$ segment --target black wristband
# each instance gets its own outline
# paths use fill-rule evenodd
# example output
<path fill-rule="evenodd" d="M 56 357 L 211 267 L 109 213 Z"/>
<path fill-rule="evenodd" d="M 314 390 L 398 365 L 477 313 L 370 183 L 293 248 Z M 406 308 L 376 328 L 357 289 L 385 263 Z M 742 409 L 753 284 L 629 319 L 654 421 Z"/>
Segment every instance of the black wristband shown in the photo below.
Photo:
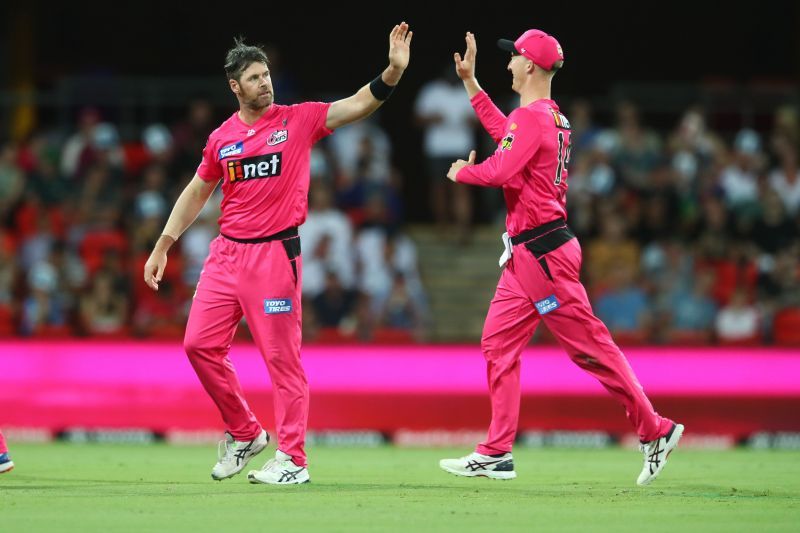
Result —
<path fill-rule="evenodd" d="M 393 92 L 395 88 L 394 86 L 390 86 L 383 81 L 381 75 L 380 75 L 372 81 L 369 85 L 370 90 L 372 94 L 377 100 L 384 101 L 388 99 Z"/>

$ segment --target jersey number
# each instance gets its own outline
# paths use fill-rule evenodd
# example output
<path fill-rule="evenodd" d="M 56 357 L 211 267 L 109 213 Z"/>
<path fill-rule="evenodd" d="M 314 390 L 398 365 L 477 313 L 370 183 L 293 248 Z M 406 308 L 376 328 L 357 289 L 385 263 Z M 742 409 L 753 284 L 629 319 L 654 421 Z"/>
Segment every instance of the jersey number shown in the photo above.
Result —
<path fill-rule="evenodd" d="M 566 147 L 564 144 L 564 133 L 560 130 L 558 133 L 558 151 L 557 156 L 558 160 L 557 171 L 554 183 L 556 185 L 560 185 L 562 181 L 562 173 L 569 162 L 571 147 L 571 143 L 567 142 Z"/>

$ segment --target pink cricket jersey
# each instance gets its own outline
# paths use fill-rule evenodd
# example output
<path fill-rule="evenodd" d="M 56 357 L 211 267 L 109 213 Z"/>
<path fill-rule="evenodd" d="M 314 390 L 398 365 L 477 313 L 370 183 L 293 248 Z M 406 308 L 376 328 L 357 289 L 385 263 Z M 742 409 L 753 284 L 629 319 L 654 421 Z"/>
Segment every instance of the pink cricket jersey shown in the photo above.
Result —
<path fill-rule="evenodd" d="M 248 239 L 264 237 L 303 223 L 307 213 L 311 145 L 333 132 L 325 126 L 329 103 L 309 102 L 290 106 L 272 104 L 256 123 L 249 125 L 240 119 L 237 111 L 209 136 L 197 174 L 205 181 L 223 180 L 222 190 L 224 195 L 219 222 L 221 233 L 235 238 Z"/>
<path fill-rule="evenodd" d="M 487 131 L 498 144 L 497 150 L 482 163 L 462 168 L 457 175 L 458 182 L 491 187 L 502 187 L 507 207 L 506 229 L 512 236 L 559 218 L 566 220 L 567 164 L 569 160 L 570 146 L 570 128 L 569 123 L 553 100 L 540 99 L 522 108 L 517 108 L 506 118 L 485 92 L 481 91 L 470 100 L 478 117 Z"/>

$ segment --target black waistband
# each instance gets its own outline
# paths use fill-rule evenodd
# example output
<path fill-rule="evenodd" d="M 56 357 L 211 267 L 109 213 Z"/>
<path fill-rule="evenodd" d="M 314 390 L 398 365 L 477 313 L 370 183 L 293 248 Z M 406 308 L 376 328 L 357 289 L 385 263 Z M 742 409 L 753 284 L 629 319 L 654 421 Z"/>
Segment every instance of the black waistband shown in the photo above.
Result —
<path fill-rule="evenodd" d="M 284 240 L 296 237 L 298 237 L 298 231 L 297 227 L 291 227 L 289 228 L 265 237 L 249 239 L 244 239 L 236 238 L 220 233 L 224 238 L 238 243 L 253 244 L 262 243 L 279 240 Z"/>
<path fill-rule="evenodd" d="M 516 245 L 536 239 L 549 232 L 563 227 L 567 227 L 564 219 L 560 218 L 529 230 L 526 230 L 515 236 L 511 237 L 511 244 Z"/>

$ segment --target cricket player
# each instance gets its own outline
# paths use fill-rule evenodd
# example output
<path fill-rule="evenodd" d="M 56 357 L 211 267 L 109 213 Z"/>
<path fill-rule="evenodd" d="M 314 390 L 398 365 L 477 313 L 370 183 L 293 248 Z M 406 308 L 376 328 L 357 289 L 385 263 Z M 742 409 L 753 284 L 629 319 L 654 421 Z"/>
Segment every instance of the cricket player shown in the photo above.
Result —
<path fill-rule="evenodd" d="M 486 362 L 493 417 L 486 438 L 469 456 L 439 461 L 441 468 L 455 475 L 509 479 L 516 477 L 511 451 L 517 429 L 520 405 L 520 356 L 540 321 L 544 321 L 577 366 L 592 374 L 623 406 L 642 443 L 645 464 L 636 483 L 647 486 L 659 475 L 671 450 L 675 448 L 685 428 L 656 413 L 626 359 L 601 321 L 593 314 L 586 292 L 579 279 L 582 249 L 566 222 L 567 167 L 570 151 L 570 124 L 551 97 L 551 80 L 564 61 L 563 50 L 555 38 L 542 31 L 531 28 L 514 41 L 500 40 L 498 46 L 512 55 L 507 67 L 512 74 L 512 89 L 520 95 L 520 105 L 507 118 L 481 88 L 475 76 L 477 44 L 473 33 L 467 33 L 465 57 L 454 54 L 455 67 L 480 121 L 499 146 L 489 158 L 477 165 L 474 150 L 467 159 L 454 162 L 446 176 L 454 182 L 502 188 L 507 206 L 505 250 L 501 259 L 503 270 L 485 322 L 481 345 Z"/>
<path fill-rule="evenodd" d="M 194 220 L 221 179 L 224 198 L 221 203 L 220 234 L 212 243 L 196 291 L 185 331 L 184 348 L 197 375 L 218 408 L 226 427 L 226 439 L 220 443 L 219 460 L 212 469 L 212 479 L 221 480 L 236 475 L 266 446 L 270 438 L 249 408 L 228 353 L 237 326 L 243 314 L 270 373 L 277 435 L 277 451 L 261 470 L 251 470 L 248 475 L 249 482 L 282 485 L 304 483 L 310 480 L 304 446 L 309 406 L 308 384 L 300 358 L 302 260 L 297 227 L 306 220 L 311 146 L 339 127 L 369 116 L 388 98 L 409 64 L 412 33 L 405 22 L 394 26 L 389 35 L 389 64 L 376 79 L 359 89 L 353 96 L 331 103 L 309 102 L 290 106 L 276 105 L 267 57 L 261 47 L 247 46 L 239 39 L 227 54 L 225 68 L 229 86 L 239 102 L 239 109 L 210 135 L 195 176 L 181 193 L 144 269 L 144 281 L 156 291 L 167 264 L 167 251 Z"/>
<path fill-rule="evenodd" d="M 8 453 L 8 448 L 4 437 L 1 431 L 0 434 L 0 474 L 2 474 L 10 471 L 14 468 L 14 464 L 10 457 Z"/>

